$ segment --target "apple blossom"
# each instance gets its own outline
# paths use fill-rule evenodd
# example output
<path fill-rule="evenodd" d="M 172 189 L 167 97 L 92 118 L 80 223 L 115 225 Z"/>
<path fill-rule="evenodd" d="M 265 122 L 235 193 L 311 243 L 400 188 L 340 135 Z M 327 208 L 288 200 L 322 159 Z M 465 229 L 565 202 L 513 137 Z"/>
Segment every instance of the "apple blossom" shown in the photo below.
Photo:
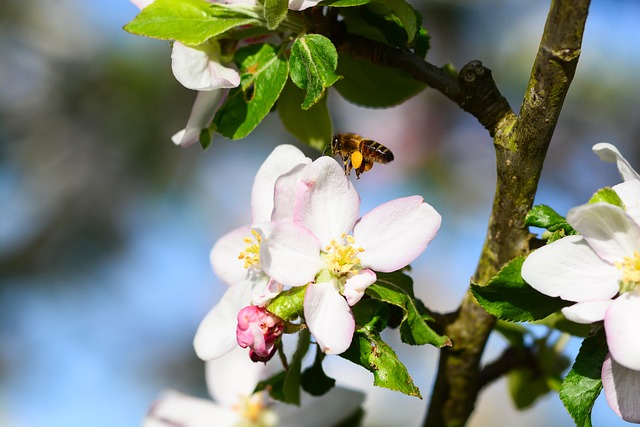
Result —
<path fill-rule="evenodd" d="M 213 247 L 210 254 L 211 265 L 216 274 L 229 288 L 218 303 L 204 318 L 197 331 L 194 341 L 194 347 L 197 354 L 202 360 L 210 360 L 221 356 L 237 346 L 236 331 L 238 313 L 244 306 L 253 305 L 263 306 L 282 289 L 280 284 L 270 279 L 262 270 L 260 256 L 261 234 L 250 225 L 246 225 L 231 231 L 220 238 Z M 310 160 L 302 152 L 292 145 L 280 145 L 274 149 L 257 172 L 252 188 L 251 205 L 253 224 L 262 224 L 262 229 L 267 229 L 269 220 L 276 217 L 286 218 L 284 211 L 293 210 L 284 206 L 287 202 L 286 195 L 290 191 L 285 188 L 292 185 L 291 176 L 295 177 Z M 279 194 L 280 207 L 274 205 L 275 193 Z"/>
<path fill-rule="evenodd" d="M 276 350 L 275 344 L 281 335 L 284 329 L 284 321 L 277 316 L 260 307 L 254 306 L 247 306 L 240 310 L 237 316 L 238 325 L 236 331 L 237 343 L 243 348 L 250 347 L 250 358 L 255 362 L 260 361 L 265 362 L 271 359 Z"/>
<path fill-rule="evenodd" d="M 271 401 L 265 392 L 253 392 L 258 382 L 266 378 L 270 373 L 270 366 L 253 363 L 237 348 L 223 357 L 206 363 L 206 380 L 209 393 L 214 400 L 199 398 L 175 391 L 167 391 L 153 404 L 143 422 L 143 427 L 173 427 L 178 425 L 184 427 L 235 427 L 242 426 L 265 427 L 295 427 L 300 425 L 300 420 L 304 419 L 305 426 L 320 427 L 340 423 L 357 411 L 364 400 L 364 395 L 360 392 L 338 387 L 317 399 L 303 394 L 300 408 Z"/>
<path fill-rule="evenodd" d="M 262 268 L 270 277 L 286 286 L 307 286 L 304 302 L 305 322 L 323 352 L 337 354 L 344 352 L 349 347 L 356 323 L 350 308 L 360 300 L 366 288 L 376 281 L 375 271 L 390 272 L 403 268 L 423 252 L 436 233 L 441 223 L 441 216 L 419 196 L 406 197 L 385 203 L 358 219 L 360 198 L 337 161 L 329 157 L 321 157 L 305 168 L 296 186 L 293 221 L 279 221 L 264 232 L 265 238 L 261 248 Z"/>
<path fill-rule="evenodd" d="M 522 266 L 522 276 L 532 287 L 545 294 L 577 303 L 562 309 L 563 314 L 570 320 L 580 323 L 603 321 L 610 355 L 603 367 L 602 374 L 605 393 L 609 404 L 623 419 L 640 423 L 640 407 L 637 403 L 637 394 L 640 389 L 640 343 L 637 339 L 636 325 L 640 323 L 640 218 L 637 207 L 640 200 L 640 182 L 637 174 L 615 147 L 609 144 L 596 144 L 593 151 L 605 160 L 616 162 L 624 182 L 613 187 L 627 209 L 607 203 L 595 203 L 579 206 L 570 210 L 566 220 L 581 235 L 562 238 L 531 253 Z"/>

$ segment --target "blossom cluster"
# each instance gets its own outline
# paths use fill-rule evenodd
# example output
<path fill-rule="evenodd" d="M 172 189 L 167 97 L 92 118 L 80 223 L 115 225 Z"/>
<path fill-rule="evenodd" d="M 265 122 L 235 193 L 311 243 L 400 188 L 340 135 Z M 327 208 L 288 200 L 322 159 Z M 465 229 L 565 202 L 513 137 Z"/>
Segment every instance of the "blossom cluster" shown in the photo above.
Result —
<path fill-rule="evenodd" d="M 239 86 L 241 79 L 240 75 L 231 58 L 223 53 L 221 43 L 215 38 L 211 38 L 197 46 L 187 46 L 177 41 L 173 42 L 171 58 L 171 66 L 174 76 L 184 87 L 198 92 L 185 128 L 173 135 L 172 140 L 175 145 L 186 147 L 199 141 L 201 131 L 210 125 L 218 109 L 222 104 L 230 89 Z M 289 9 L 299 11 L 316 5 L 321 0 L 289 0 Z M 253 6 L 257 4 L 257 0 L 206 0 L 212 3 L 223 3 L 240 7 L 247 5 Z M 129 0 L 140 9 L 145 8 L 155 0 Z"/>
<path fill-rule="evenodd" d="M 608 404 L 622 419 L 640 424 L 640 341 L 637 336 L 637 326 L 640 322 L 640 176 L 613 145 L 601 142 L 592 148 L 602 160 L 616 163 L 623 182 L 612 187 L 619 199 L 619 204 L 597 202 L 575 207 L 568 212 L 567 221 L 580 235 L 568 236 L 542 247 L 529 255 L 522 266 L 522 276 L 531 286 L 544 294 L 576 303 L 562 309 L 563 315 L 574 322 L 588 324 L 603 321 L 609 352 L 602 367 L 602 380 Z"/>
<path fill-rule="evenodd" d="M 218 303 L 203 320 L 194 339 L 195 352 L 204 360 L 216 359 L 239 345 L 251 348 L 255 355 L 264 358 L 273 354 L 273 346 L 283 327 L 263 308 L 282 291 L 294 287 L 305 287 L 303 321 L 322 351 L 328 354 L 340 354 L 349 347 L 354 333 L 355 321 L 351 308 L 362 298 L 367 287 L 376 282 L 376 271 L 389 272 L 402 269 L 423 252 L 438 230 L 441 216 L 419 196 L 400 198 L 383 204 L 359 218 L 360 197 L 337 160 L 324 156 L 312 161 L 293 145 L 279 145 L 267 158 L 256 175 L 252 191 L 252 224 L 240 227 L 221 237 L 212 248 L 210 259 L 214 271 L 229 288 Z"/>

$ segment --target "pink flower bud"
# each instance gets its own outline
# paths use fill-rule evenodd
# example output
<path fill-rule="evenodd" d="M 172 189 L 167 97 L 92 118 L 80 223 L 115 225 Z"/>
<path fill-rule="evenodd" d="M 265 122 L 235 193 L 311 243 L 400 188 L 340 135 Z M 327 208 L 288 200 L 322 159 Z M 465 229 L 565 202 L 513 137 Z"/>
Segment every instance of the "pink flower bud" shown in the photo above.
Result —
<path fill-rule="evenodd" d="M 237 343 L 242 347 L 251 349 L 250 356 L 253 361 L 267 361 L 272 357 L 275 352 L 275 342 L 282 334 L 284 327 L 284 321 L 261 307 L 255 306 L 247 306 L 240 310 L 237 317 L 238 322 L 236 332 Z"/>

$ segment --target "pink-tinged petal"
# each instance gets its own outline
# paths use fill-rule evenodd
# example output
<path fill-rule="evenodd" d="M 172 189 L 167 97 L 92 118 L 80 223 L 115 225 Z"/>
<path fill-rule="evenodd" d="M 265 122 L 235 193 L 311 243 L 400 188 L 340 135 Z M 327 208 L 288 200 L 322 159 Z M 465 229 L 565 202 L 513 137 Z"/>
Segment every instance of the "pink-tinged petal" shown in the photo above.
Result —
<path fill-rule="evenodd" d="M 359 213 L 359 207 L 360 201 L 358 193 L 345 175 L 343 169 L 336 160 L 327 156 L 322 156 L 304 169 L 302 180 L 298 183 L 297 196 L 294 213 L 294 221 L 301 223 L 317 237 L 323 247 L 329 245 L 332 239 L 340 238 L 342 234 L 351 232 Z"/>
<path fill-rule="evenodd" d="M 364 291 L 372 284 L 376 282 L 377 276 L 371 269 L 364 269 L 357 274 L 347 279 L 344 287 L 343 294 L 350 306 L 354 305 L 361 299 L 364 294 Z"/>
<path fill-rule="evenodd" d="M 130 0 L 132 4 L 133 4 L 137 7 L 142 10 L 143 9 L 153 2 L 155 0 Z"/>
<path fill-rule="evenodd" d="M 306 394 L 302 394 L 300 406 L 290 405 L 281 405 L 274 407 L 274 411 L 278 416 L 278 427 L 299 427 L 302 419 L 304 422 L 304 427 L 322 427 L 340 425 L 344 422 L 358 410 L 364 401 L 365 396 L 364 393 L 339 387 L 335 387 L 325 394 L 321 396 L 317 397 Z"/>
<path fill-rule="evenodd" d="M 286 286 L 299 286 L 304 285 L 314 280 L 315 276 L 325 265 L 320 255 L 320 244 L 314 235 L 306 229 L 294 223 L 276 223 L 261 245 L 261 261 L 262 269 L 268 276 Z"/>
<path fill-rule="evenodd" d="M 189 117 L 186 127 L 172 136 L 172 142 L 176 145 L 183 147 L 187 147 L 199 141 L 201 131 L 209 126 L 220 104 L 227 92 L 226 90 L 217 90 L 213 91 L 204 91 L 198 92 Z"/>
<path fill-rule="evenodd" d="M 441 224 L 441 217 L 432 206 L 423 202 L 423 198 L 419 196 L 411 196 L 390 201 L 375 208 L 363 216 L 355 226 L 353 234 L 356 246 L 364 248 L 364 252 L 359 255 L 362 265 L 383 272 L 391 272 L 402 268 L 417 258 L 426 248 L 428 244 L 435 236 Z"/>
<path fill-rule="evenodd" d="M 613 186 L 613 188 L 625 205 L 625 210 L 627 213 L 635 222 L 640 224 L 640 180 L 634 179 L 635 180 L 630 180 L 620 184 Z"/>
<path fill-rule="evenodd" d="M 335 280 L 310 284 L 306 291 L 304 302 L 304 313 L 307 326 L 323 352 L 327 354 L 340 354 L 347 350 L 351 342 L 355 328 L 355 321 L 347 301 L 340 294 Z"/>
<path fill-rule="evenodd" d="M 299 149 L 292 145 L 284 144 L 276 147 L 263 163 L 257 173 L 253 185 L 251 199 L 253 222 L 271 221 L 274 207 L 274 191 L 277 179 L 282 175 L 288 173 L 297 166 L 303 164 L 307 164 L 311 162 Z"/>
<path fill-rule="evenodd" d="M 633 179 L 640 179 L 640 175 L 633 169 L 627 160 L 623 157 L 619 151 L 614 145 L 607 143 L 597 143 L 592 148 L 593 152 L 598 155 L 600 159 L 606 162 L 616 163 L 619 172 L 624 181 L 627 181 Z"/>
<path fill-rule="evenodd" d="M 617 206 L 606 203 L 595 203 L 578 206 L 570 210 L 567 216 L 568 222 L 582 235 L 597 254 L 603 259 L 612 263 L 621 261 L 623 257 L 632 255 L 635 251 L 640 251 L 640 225 L 633 220 L 624 210 Z"/>
<path fill-rule="evenodd" d="M 598 257 L 584 239 L 580 236 L 568 236 L 538 249 L 530 254 L 524 262 L 521 273 L 525 281 L 538 291 L 550 296 L 557 297 L 570 301 L 580 302 L 604 300 L 612 298 L 619 290 L 618 281 L 622 274 L 617 268 Z"/>
<path fill-rule="evenodd" d="M 571 306 L 563 308 L 561 311 L 567 319 L 577 323 L 588 324 L 604 320 L 606 311 L 612 302 L 609 298 L 605 300 L 597 301 L 592 301 L 577 303 Z"/>
<path fill-rule="evenodd" d="M 200 427 L 210 427 L 212 420 L 215 420 L 215 425 L 222 427 L 231 427 L 237 424 L 240 420 L 240 414 L 232 409 L 218 405 L 209 400 L 197 398 L 173 391 L 168 391 L 163 394 L 160 399 L 155 402 L 148 413 L 143 422 L 143 427 L 173 427 L 177 426 Z"/>
<path fill-rule="evenodd" d="M 276 222 L 281 221 L 292 221 L 294 217 L 294 211 L 296 200 L 296 189 L 298 184 L 302 177 L 304 169 L 307 164 L 300 164 L 287 173 L 283 174 L 277 180 L 275 185 L 274 200 L 274 208 L 271 220 Z"/>
<path fill-rule="evenodd" d="M 605 328 L 609 350 L 616 361 L 627 368 L 640 371 L 640 341 L 638 338 L 638 325 L 640 325 L 640 290 L 633 291 L 624 293 L 614 300 L 606 313 L 604 321 Z"/>
<path fill-rule="evenodd" d="M 640 393 L 640 371 L 629 369 L 617 363 L 609 354 L 604 361 L 602 369 L 602 381 L 605 395 L 607 402 L 612 410 L 625 421 L 638 424 L 640 423 L 640 400 L 638 397 Z"/>
<path fill-rule="evenodd" d="M 251 228 L 248 226 L 243 226 L 235 229 L 219 238 L 214 245 L 210 253 L 210 261 L 212 268 L 215 273 L 225 284 L 230 285 L 246 281 L 249 276 L 249 270 L 244 267 L 244 261 L 239 258 L 240 253 L 246 249 L 247 245 L 243 240 L 248 237 L 252 239 Z"/>
<path fill-rule="evenodd" d="M 236 285 L 229 288 L 222 297 L 216 306 L 213 307 L 205 317 L 199 326 L 194 339 L 194 348 L 198 357 L 203 360 L 211 360 L 222 356 L 237 347 L 236 335 L 237 317 L 239 310 L 249 304 L 252 290 L 250 286 L 240 285 Z"/>
<path fill-rule="evenodd" d="M 220 89 L 237 87 L 240 82 L 240 75 L 235 69 L 223 66 L 220 62 L 220 47 L 217 41 L 213 40 L 194 47 L 187 46 L 179 42 L 174 42 L 171 56 L 172 62 L 172 70 L 175 77 L 182 85 L 189 89 L 201 91 L 208 91 Z"/>
<path fill-rule="evenodd" d="M 211 361 L 207 361 L 205 365 L 205 374 L 207 386 L 210 394 L 216 402 L 227 407 L 231 407 L 238 404 L 242 397 L 251 395 L 257 384 L 261 380 L 268 374 L 268 369 L 264 363 L 255 363 L 251 361 L 248 354 L 248 350 L 237 347 L 235 349 L 221 357 Z"/>
<path fill-rule="evenodd" d="M 261 288 L 254 288 L 251 304 L 263 307 L 267 305 L 270 300 L 276 297 L 283 289 L 283 285 L 272 279 L 270 279 L 265 287 Z"/>
<path fill-rule="evenodd" d="M 288 9 L 298 11 L 302 10 L 315 6 L 319 3 L 320 0 L 289 0 L 289 4 Z"/>

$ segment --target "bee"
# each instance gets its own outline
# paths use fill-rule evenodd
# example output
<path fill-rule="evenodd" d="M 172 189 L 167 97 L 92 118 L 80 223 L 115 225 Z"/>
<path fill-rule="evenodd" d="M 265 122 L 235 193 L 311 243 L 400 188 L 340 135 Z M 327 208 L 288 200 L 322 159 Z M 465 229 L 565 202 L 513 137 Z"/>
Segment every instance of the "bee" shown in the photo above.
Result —
<path fill-rule="evenodd" d="M 375 162 L 384 164 L 394 160 L 394 156 L 390 149 L 375 141 L 363 137 L 354 133 L 339 133 L 334 136 L 331 145 L 332 156 L 340 155 L 344 165 L 345 174 L 348 176 L 353 168 L 358 179 L 362 173 L 370 170 Z"/>

